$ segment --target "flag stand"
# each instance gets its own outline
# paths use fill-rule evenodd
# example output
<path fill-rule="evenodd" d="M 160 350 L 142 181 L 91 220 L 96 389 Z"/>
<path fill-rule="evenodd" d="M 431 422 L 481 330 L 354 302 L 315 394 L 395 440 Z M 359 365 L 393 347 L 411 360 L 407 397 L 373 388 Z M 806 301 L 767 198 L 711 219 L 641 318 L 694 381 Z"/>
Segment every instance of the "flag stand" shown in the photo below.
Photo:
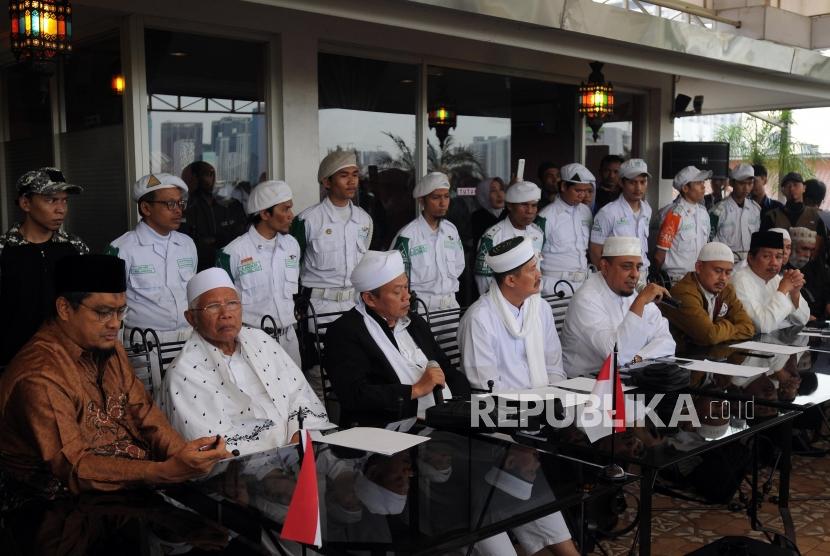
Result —
<path fill-rule="evenodd" d="M 617 415 L 616 409 L 617 397 L 616 382 L 617 384 L 619 370 L 618 363 L 618 347 L 615 341 L 613 353 L 612 370 L 611 382 L 612 386 L 612 405 L 611 440 L 610 439 L 611 449 L 611 462 L 602 469 L 601 474 L 602 478 L 608 481 L 616 481 L 623 480 L 627 475 L 620 465 L 615 463 L 615 445 L 616 427 L 615 422 Z"/>

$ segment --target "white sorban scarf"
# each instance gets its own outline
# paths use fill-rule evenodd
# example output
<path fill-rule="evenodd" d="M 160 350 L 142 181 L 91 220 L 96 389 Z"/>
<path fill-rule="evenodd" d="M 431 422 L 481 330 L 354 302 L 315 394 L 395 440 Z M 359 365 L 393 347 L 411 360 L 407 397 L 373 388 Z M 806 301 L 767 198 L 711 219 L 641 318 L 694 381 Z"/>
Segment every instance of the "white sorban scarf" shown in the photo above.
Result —
<path fill-rule="evenodd" d="M 367 308 L 361 298 L 356 305 L 356 310 L 363 316 L 363 320 L 371 337 L 380 349 L 400 380 L 402 384 L 413 385 L 419 381 L 425 369 L 406 358 L 392 342 L 376 320 L 367 313 Z M 434 397 L 431 393 L 418 398 L 418 416 L 423 417 L 426 409 L 435 405 Z M 448 399 L 452 397 L 449 387 L 445 385 L 443 393 L 444 399 Z"/>
<path fill-rule="evenodd" d="M 499 287 L 491 287 L 487 293 L 499 316 L 506 329 L 513 338 L 524 339 L 525 349 L 530 375 L 530 388 L 537 388 L 549 385 L 545 361 L 545 350 L 539 310 L 542 302 L 540 295 L 535 294 L 524 300 L 525 313 L 521 329 L 520 329 L 517 321 L 510 309 L 507 301 L 502 294 Z"/>

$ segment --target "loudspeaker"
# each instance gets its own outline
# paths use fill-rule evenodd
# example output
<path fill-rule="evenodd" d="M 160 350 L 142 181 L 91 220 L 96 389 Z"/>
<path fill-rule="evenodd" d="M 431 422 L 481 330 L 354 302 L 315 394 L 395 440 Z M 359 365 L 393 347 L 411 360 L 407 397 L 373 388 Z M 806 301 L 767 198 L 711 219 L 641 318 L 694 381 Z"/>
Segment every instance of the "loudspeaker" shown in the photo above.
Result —
<path fill-rule="evenodd" d="M 711 170 L 714 176 L 727 177 L 729 168 L 729 144 L 725 142 L 684 142 L 677 141 L 663 143 L 662 166 L 661 178 L 672 179 L 682 168 L 692 165 L 701 170 Z"/>

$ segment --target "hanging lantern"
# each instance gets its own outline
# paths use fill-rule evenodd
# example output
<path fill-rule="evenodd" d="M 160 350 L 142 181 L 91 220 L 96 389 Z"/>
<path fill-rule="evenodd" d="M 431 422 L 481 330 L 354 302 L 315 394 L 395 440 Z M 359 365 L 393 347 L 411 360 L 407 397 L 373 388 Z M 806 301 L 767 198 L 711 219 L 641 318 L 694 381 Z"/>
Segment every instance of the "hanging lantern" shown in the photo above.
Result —
<path fill-rule="evenodd" d="M 456 112 L 445 103 L 439 101 L 433 109 L 428 112 L 428 124 L 430 128 L 435 129 L 442 150 L 450 129 L 456 128 L 457 118 Z"/>
<path fill-rule="evenodd" d="M 583 82 L 578 89 L 579 99 L 578 112 L 585 116 L 588 124 L 592 130 L 594 142 L 598 140 L 598 133 L 605 120 L 614 113 L 614 98 L 613 87 L 610 82 L 606 82 L 601 71 L 604 64 L 596 61 L 589 64 L 593 72 L 589 75 L 587 84 Z"/>
<path fill-rule="evenodd" d="M 72 31 L 70 0 L 10 0 L 9 5 L 11 50 L 19 60 L 48 61 L 58 54 L 64 54 L 71 51 L 71 39 Z"/>
<path fill-rule="evenodd" d="M 123 95 L 125 88 L 125 79 L 123 75 L 118 74 L 113 76 L 111 82 L 111 88 L 114 93 L 118 95 Z"/>

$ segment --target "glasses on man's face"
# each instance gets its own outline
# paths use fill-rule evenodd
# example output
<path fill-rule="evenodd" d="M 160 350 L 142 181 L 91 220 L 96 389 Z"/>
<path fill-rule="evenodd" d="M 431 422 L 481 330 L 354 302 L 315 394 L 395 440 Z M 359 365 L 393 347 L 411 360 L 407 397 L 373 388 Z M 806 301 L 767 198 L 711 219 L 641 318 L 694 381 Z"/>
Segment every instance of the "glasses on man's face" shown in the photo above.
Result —
<path fill-rule="evenodd" d="M 166 201 L 159 201 L 155 200 L 150 202 L 152 203 L 161 204 L 165 206 L 169 211 L 173 211 L 177 208 L 182 209 L 180 210 L 185 210 L 187 203 L 185 200 L 173 201 L 174 200 Z"/>
<path fill-rule="evenodd" d="M 128 311 L 128 306 L 124 305 L 116 309 L 109 308 L 105 309 L 100 309 L 91 307 L 80 302 L 80 305 L 95 313 L 99 322 L 109 322 L 113 317 L 117 317 L 118 321 L 123 321 Z"/>
<path fill-rule="evenodd" d="M 224 307 L 228 312 L 235 313 L 241 311 L 242 307 L 241 301 L 237 300 L 232 300 L 221 303 L 219 302 L 209 304 L 201 308 L 195 308 L 190 310 L 195 311 L 201 311 L 212 316 L 220 315 Z"/>

